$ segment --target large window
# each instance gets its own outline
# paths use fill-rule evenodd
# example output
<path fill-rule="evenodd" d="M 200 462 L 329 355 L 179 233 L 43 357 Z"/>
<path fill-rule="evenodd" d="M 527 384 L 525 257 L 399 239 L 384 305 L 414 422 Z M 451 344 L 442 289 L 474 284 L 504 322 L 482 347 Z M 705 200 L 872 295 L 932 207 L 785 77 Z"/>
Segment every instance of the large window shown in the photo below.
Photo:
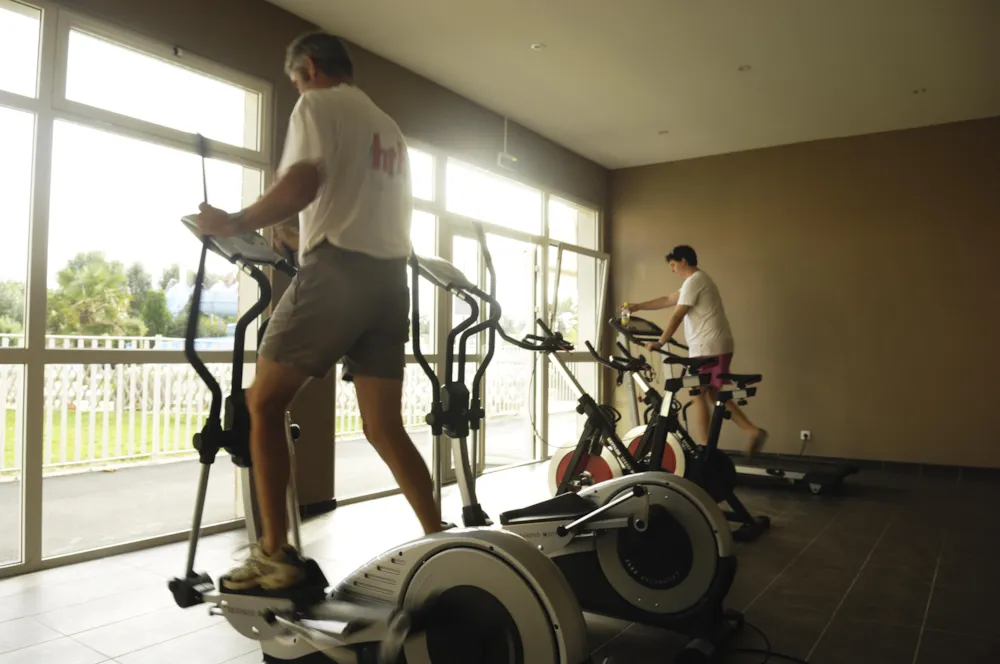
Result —
<path fill-rule="evenodd" d="M 203 424 L 209 401 L 206 389 L 183 357 L 183 337 L 200 244 L 180 223 L 180 216 L 195 212 L 202 199 L 202 173 L 195 133 L 209 138 L 208 202 L 225 209 L 238 209 L 260 196 L 269 164 L 270 85 L 194 56 L 54 7 L 0 0 L 0 214 L 4 237 L 0 268 L 0 405 L 0 565 L 36 566 L 39 561 L 187 530 L 199 465 L 190 440 Z M 234 322 L 255 300 L 256 286 L 230 263 L 212 255 L 197 339 L 204 359 L 229 392 Z M 231 521 L 241 516 L 236 471 L 221 454 L 209 488 L 205 524 Z M 41 34 L 54 36 L 55 44 L 43 44 Z"/>
<path fill-rule="evenodd" d="M 0 424 L 0 507 L 0 565 L 18 562 L 21 558 L 21 517 L 22 469 L 24 444 L 23 418 L 24 414 L 23 366 L 0 364 L 0 406 L 4 417 Z"/>
<path fill-rule="evenodd" d="M 68 100 L 188 133 L 197 133 L 228 144 L 256 150 L 260 143 L 260 120 L 261 94 L 158 58 L 78 29 L 70 29 L 68 37 L 68 52 L 65 95 Z"/>
<path fill-rule="evenodd" d="M 0 106 L 0 217 L 3 221 L 2 229 L 4 250 L 0 262 L 0 348 L 22 347 L 24 343 L 25 286 L 27 274 L 33 162 L 35 118 L 32 114 Z"/>
<path fill-rule="evenodd" d="M 0 0 L 0 219 L 3 235 L 0 273 L 0 537 L 0 576 L 40 566 L 45 559 L 76 560 L 94 551 L 187 530 L 199 467 L 190 441 L 208 412 L 208 393 L 183 356 L 183 338 L 200 246 L 178 218 L 195 211 L 203 196 L 196 133 L 208 138 L 208 202 L 231 211 L 251 203 L 264 190 L 272 161 L 269 84 L 190 54 L 47 4 L 41 9 L 27 0 Z M 524 183 L 467 164 L 426 145 L 415 145 L 408 152 L 414 207 L 410 235 L 416 252 L 450 259 L 474 281 L 487 285 L 484 258 L 468 220 L 483 221 L 497 270 L 497 290 L 510 334 L 526 335 L 539 317 L 552 318 L 566 336 L 578 342 L 597 335 L 607 257 L 600 252 L 597 212 Z M 482 386 L 487 420 L 476 454 L 480 470 L 546 458 L 545 440 L 565 436 L 575 419 L 545 357 L 502 344 Z M 256 300 L 256 285 L 229 263 L 211 255 L 196 343 L 202 357 L 228 393 L 235 321 Z M 335 398 L 335 493 L 339 499 L 395 488 L 395 481 L 365 440 L 353 386 L 338 381 Z M 457 301 L 421 281 L 419 333 L 423 350 L 438 371 L 449 327 L 469 313 Z M 414 359 L 408 345 L 403 404 L 405 422 L 427 461 L 433 456 L 425 418 L 430 403 L 429 383 Z M 232 522 L 241 516 L 241 488 L 227 455 L 220 455 L 212 473 L 204 523 Z M 596 374 L 585 352 L 568 354 L 574 367 L 596 388 Z M 483 337 L 473 338 L 466 364 L 471 375 L 482 360 Z M 450 449 L 443 449 L 441 474 L 451 477 Z M 253 380 L 252 364 L 246 365 L 244 385 Z"/>
<path fill-rule="evenodd" d="M 590 249 L 598 250 L 598 216 L 597 211 L 554 196 L 548 198 L 547 215 L 549 235 L 552 239 L 574 245 L 578 245 Z"/>
<path fill-rule="evenodd" d="M 447 162 L 445 195 L 447 211 L 508 228 L 533 234 L 541 234 L 543 211 L 541 191 L 450 158 Z"/>
<path fill-rule="evenodd" d="M 59 120 L 55 124 L 50 208 L 48 265 L 49 313 L 47 332 L 50 347 L 176 349 L 183 336 L 193 279 L 200 254 L 190 232 L 177 220 L 194 209 L 202 195 L 200 160 L 195 154 Z M 232 340 L 226 333 L 237 321 L 239 295 L 238 272 L 235 266 L 213 253 L 207 265 L 201 336 L 220 340 L 219 349 Z M 238 209 L 261 194 L 263 171 L 211 158 L 206 167 L 210 202 L 223 209 Z"/>
<path fill-rule="evenodd" d="M 38 75 L 41 11 L 28 5 L 8 0 L 0 0 L 0 79 L 0 90 L 33 98 L 36 94 Z"/>

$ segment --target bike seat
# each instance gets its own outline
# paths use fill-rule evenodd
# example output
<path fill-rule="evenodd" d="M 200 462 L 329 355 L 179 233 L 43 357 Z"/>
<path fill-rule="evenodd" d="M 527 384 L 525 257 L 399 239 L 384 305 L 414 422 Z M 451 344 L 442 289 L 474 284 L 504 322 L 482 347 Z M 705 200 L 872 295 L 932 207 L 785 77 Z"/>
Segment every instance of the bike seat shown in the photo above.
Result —
<path fill-rule="evenodd" d="M 751 384 L 759 383 L 762 379 L 762 375 L 758 374 L 743 374 L 725 373 L 723 374 L 719 374 L 719 378 L 723 380 L 727 380 L 740 386 L 753 385 Z"/>

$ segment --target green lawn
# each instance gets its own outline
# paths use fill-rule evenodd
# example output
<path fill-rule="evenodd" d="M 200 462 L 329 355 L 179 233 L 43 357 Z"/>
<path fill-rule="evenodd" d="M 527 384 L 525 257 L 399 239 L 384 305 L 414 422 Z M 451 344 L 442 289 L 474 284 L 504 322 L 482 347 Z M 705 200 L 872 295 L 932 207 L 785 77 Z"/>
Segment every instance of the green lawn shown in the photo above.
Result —
<path fill-rule="evenodd" d="M 48 449 L 42 458 L 45 465 L 72 462 L 76 459 L 77 441 L 77 418 L 80 418 L 80 461 L 90 459 L 97 461 L 104 459 L 104 423 L 105 413 L 94 413 L 94 434 L 91 442 L 90 412 L 67 411 L 64 426 L 60 410 L 52 413 L 52 432 L 46 425 L 45 437 Z M 125 411 L 119 416 L 114 413 L 108 414 L 108 457 L 129 456 L 128 462 L 147 461 L 153 457 L 154 415 L 146 414 L 146 435 L 142 433 L 143 415 Z M 188 432 L 188 420 L 191 419 L 191 434 L 200 431 L 205 422 L 204 415 L 159 415 L 159 452 L 177 456 L 175 450 L 194 452 Z M 7 409 L 6 426 L 7 430 L 3 448 L 3 462 L 0 476 L 13 473 L 15 461 L 14 450 L 17 416 L 13 409 Z M 345 428 L 360 433 L 361 423 L 357 417 L 347 418 L 346 426 L 337 418 L 337 433 L 343 433 Z M 66 431 L 66 457 L 62 451 L 62 433 Z M 121 451 L 118 450 L 118 429 L 122 435 Z M 85 466 L 85 464 L 72 464 L 68 468 Z"/>
<path fill-rule="evenodd" d="M 74 411 L 67 411 L 65 424 L 66 442 L 66 459 L 62 455 L 62 433 L 64 429 L 61 412 L 52 412 L 52 432 L 46 428 L 45 436 L 51 455 L 45 454 L 43 462 L 56 464 L 73 461 L 76 457 L 77 442 L 77 417 L 81 418 L 80 425 L 80 459 L 104 459 L 104 425 L 105 413 L 95 413 L 93 443 L 91 443 L 91 414 L 87 412 L 80 414 Z M 109 457 L 130 455 L 129 461 L 144 461 L 152 458 L 154 439 L 154 415 L 145 414 L 146 433 L 144 438 L 142 432 L 142 416 L 129 412 L 123 412 L 120 417 L 114 413 L 108 414 L 107 440 Z M 164 416 L 158 418 L 160 451 L 187 450 L 193 452 L 192 442 L 187 432 L 188 420 L 191 419 L 191 433 L 199 432 L 204 423 L 204 415 L 184 415 Z M 10 472 L 15 463 L 15 439 L 16 418 L 13 409 L 6 409 L 6 432 L 1 473 Z M 122 446 L 120 455 L 117 446 L 118 429 L 122 432 Z M 353 430 L 360 429 L 360 423 L 349 419 Z M 130 448 L 130 434 L 134 442 Z M 129 433 L 134 425 L 134 434 Z"/>
<path fill-rule="evenodd" d="M 53 412 L 51 431 L 46 426 L 45 437 L 49 448 L 43 458 L 45 463 L 57 464 L 74 461 L 79 446 L 79 459 L 105 459 L 104 440 L 108 441 L 107 457 L 130 456 L 134 461 L 147 460 L 152 457 L 154 441 L 154 416 L 150 414 L 145 415 L 146 432 L 143 437 L 143 416 L 127 412 L 118 416 L 113 413 L 107 414 L 107 437 L 104 430 L 105 413 L 94 413 L 93 440 L 91 442 L 91 413 L 67 412 L 64 426 L 61 413 Z M 158 418 L 160 450 L 171 451 L 177 449 L 193 450 L 187 428 L 189 418 L 192 433 L 200 430 L 205 417 L 184 415 L 162 416 Z M 13 410 L 7 410 L 3 468 L 10 469 L 14 463 L 14 449 L 16 418 Z M 121 452 L 117 448 L 118 429 L 122 435 Z M 66 439 L 64 459 L 62 449 L 62 438 L 64 430 Z M 77 423 L 78 417 L 80 426 L 78 440 Z"/>

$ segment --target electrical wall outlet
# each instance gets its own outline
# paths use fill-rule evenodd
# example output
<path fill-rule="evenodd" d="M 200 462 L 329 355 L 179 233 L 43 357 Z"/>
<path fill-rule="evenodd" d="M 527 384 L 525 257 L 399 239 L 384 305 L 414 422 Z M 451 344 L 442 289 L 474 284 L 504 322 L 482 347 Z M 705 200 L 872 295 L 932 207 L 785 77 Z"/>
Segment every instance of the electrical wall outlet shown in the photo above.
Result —
<path fill-rule="evenodd" d="M 800 440 L 803 441 L 810 441 L 811 439 L 811 431 L 807 430 L 804 430 L 800 431 Z"/>

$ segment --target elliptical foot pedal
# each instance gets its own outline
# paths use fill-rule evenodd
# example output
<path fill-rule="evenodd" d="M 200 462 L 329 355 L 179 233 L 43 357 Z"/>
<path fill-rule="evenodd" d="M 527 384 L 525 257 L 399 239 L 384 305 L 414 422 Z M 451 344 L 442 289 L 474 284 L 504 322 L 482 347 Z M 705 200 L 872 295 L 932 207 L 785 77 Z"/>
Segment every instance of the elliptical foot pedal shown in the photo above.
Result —
<path fill-rule="evenodd" d="M 177 605 L 181 608 L 188 608 L 203 603 L 205 594 L 216 590 L 210 575 L 203 573 L 193 573 L 184 578 L 174 578 L 168 583 L 168 587 L 173 596 Z"/>
<path fill-rule="evenodd" d="M 467 527 L 485 527 L 492 526 L 493 522 L 479 504 L 472 505 L 463 507 L 463 524 Z"/>
<path fill-rule="evenodd" d="M 238 590 L 228 589 L 223 586 L 224 577 L 220 578 L 220 591 L 226 594 L 252 597 L 273 598 L 291 601 L 297 610 L 302 610 L 308 607 L 324 601 L 329 584 L 318 564 L 312 559 L 302 558 L 303 566 L 307 575 L 302 581 L 294 586 L 272 590 L 257 587 L 244 590 Z"/>

